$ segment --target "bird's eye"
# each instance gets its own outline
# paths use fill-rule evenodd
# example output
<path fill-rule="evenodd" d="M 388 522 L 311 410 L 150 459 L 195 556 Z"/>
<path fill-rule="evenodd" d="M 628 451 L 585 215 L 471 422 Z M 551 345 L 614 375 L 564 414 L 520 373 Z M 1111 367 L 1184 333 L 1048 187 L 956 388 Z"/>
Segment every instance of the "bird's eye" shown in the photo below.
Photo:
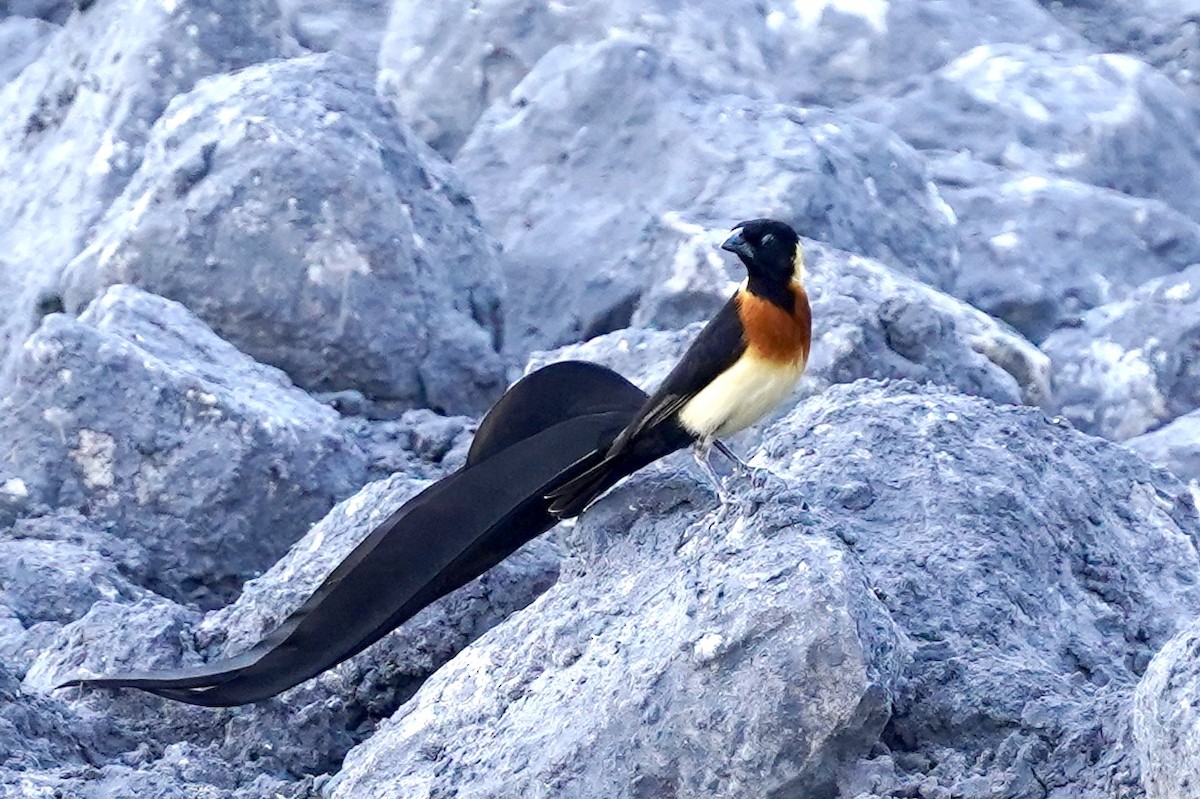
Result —
<path fill-rule="evenodd" d="M 761 241 L 762 246 L 770 246 L 774 242 L 775 238 L 773 234 L 767 233 L 769 234 L 764 235 Z"/>

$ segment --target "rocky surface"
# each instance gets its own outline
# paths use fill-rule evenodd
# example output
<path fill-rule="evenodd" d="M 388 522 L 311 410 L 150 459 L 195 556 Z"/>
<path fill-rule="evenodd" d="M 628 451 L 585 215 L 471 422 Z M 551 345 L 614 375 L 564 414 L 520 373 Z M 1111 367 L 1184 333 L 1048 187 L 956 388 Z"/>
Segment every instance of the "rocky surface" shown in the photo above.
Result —
<path fill-rule="evenodd" d="M 1200 110 L 1194 2 L 1036 2 L 715 2 L 259 0 L 234 6 L 203 0 L 20 0 L 0 5 L 0 789 L 3 797 L 329 799 L 363 795 L 716 796 L 889 799 L 1186 799 L 1197 792 L 1200 434 L 1194 285 L 1200 280 Z M 736 221 L 769 213 L 789 220 L 804 236 L 816 334 L 808 376 L 775 416 L 730 443 L 755 469 L 746 477 L 714 458 L 735 501 L 722 507 L 682 452 L 634 477 L 591 508 L 340 666 L 263 703 L 224 710 L 191 707 L 130 691 L 51 689 L 77 672 L 170 668 L 238 654 L 274 626 L 399 502 L 464 463 L 477 416 L 521 371 L 571 356 L 604 362 L 651 389 L 744 274 L 719 244 Z"/>
<path fill-rule="evenodd" d="M 1200 350 L 1200 263 L 1178 274 L 1148 282 L 1126 300 L 1086 312 L 1078 326 L 1061 329 L 1047 339 L 1042 347 L 1052 360 L 1056 409 L 1084 431 L 1120 440 L 1140 435 L 1200 406 L 1200 361 L 1195 354 Z"/>
<path fill-rule="evenodd" d="M 1200 224 L 1161 202 L 1137 198 L 1069 179 L 1001 169 L 959 155 L 933 162 L 934 179 L 958 220 L 962 268 L 952 290 L 955 295 L 1010 324 L 1037 343 L 1060 326 L 1075 323 L 1085 310 L 1129 297 L 1137 287 L 1151 279 L 1168 275 L 1200 262 Z"/>
<path fill-rule="evenodd" d="M 720 225 L 769 214 L 790 221 L 802 234 L 875 258 L 939 287 L 953 283 L 958 258 L 951 214 L 929 182 L 923 160 L 887 131 L 849 117 L 817 111 L 805 112 L 713 93 L 664 54 L 633 39 L 614 39 L 589 47 L 561 47 L 548 54 L 504 103 L 496 104 L 481 120 L 455 161 L 486 222 L 506 250 L 508 344 L 518 350 L 559 345 L 627 326 L 640 295 L 670 276 L 642 243 L 658 240 L 656 218 L 667 214 L 668 224 Z M 669 181 L 648 181 L 628 163 L 653 164 Z M 542 301 L 547 290 L 555 297 L 557 313 L 547 316 Z"/>
<path fill-rule="evenodd" d="M 62 279 L 64 301 L 70 310 L 87 303 L 105 283 L 128 282 L 183 302 L 242 351 L 285 370 L 298 385 L 320 391 L 357 390 L 384 411 L 428 406 L 444 412 L 482 412 L 503 387 L 503 368 L 496 350 L 502 336 L 497 258 L 448 166 L 386 114 L 353 63 L 329 55 L 280 62 L 206 80 L 172 102 L 149 135 L 143 166 L 103 219 L 90 246 L 69 264 Z"/>
<path fill-rule="evenodd" d="M 1134 733 L 1142 765 L 1143 783 L 1148 799 L 1169 799 L 1194 796 L 1200 788 L 1200 724 L 1194 699 L 1200 692 L 1200 622 L 1194 622 L 1162 648 L 1152 661 L 1137 690 L 1134 714 Z"/>

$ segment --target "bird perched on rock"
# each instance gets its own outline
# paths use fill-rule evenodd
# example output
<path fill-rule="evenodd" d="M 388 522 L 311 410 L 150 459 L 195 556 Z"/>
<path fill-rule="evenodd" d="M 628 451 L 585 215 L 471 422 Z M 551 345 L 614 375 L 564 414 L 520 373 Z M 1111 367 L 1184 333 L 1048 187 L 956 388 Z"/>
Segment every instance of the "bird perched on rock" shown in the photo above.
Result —
<path fill-rule="evenodd" d="M 805 368 L 811 344 L 811 310 L 803 282 L 803 252 L 798 236 L 790 226 L 775 219 L 757 219 L 739 223 L 721 248 L 736 254 L 745 266 L 748 275 L 731 298 L 707 324 L 664 381 L 606 451 L 589 454 L 584 472 L 548 494 L 550 513 L 564 519 L 576 515 L 621 478 L 674 451 L 694 443 L 698 461 L 720 489 L 720 484 L 707 461 L 710 446 L 715 443 L 727 456 L 734 457 L 717 439 L 739 432 L 761 419 L 791 392 Z"/>

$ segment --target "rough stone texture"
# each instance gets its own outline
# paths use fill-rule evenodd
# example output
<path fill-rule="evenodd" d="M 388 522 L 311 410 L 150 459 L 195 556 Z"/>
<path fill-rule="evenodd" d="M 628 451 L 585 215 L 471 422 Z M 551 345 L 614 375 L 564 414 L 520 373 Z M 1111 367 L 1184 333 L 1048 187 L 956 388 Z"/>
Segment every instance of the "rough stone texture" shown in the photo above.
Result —
<path fill-rule="evenodd" d="M 763 436 L 766 442 L 751 463 L 772 469 L 813 506 L 822 533 L 842 539 L 866 569 L 872 587 L 915 648 L 894 713 L 881 738 L 885 748 L 842 784 L 846 796 L 1045 796 L 1101 799 L 1142 796 L 1129 730 L 1133 688 L 1155 652 L 1200 612 L 1199 556 L 1200 520 L 1187 488 L 1121 447 L 1047 422 L 1038 410 L 995 407 L 985 401 L 905 384 L 878 386 L 836 386 L 798 407 Z"/>
<path fill-rule="evenodd" d="M 899 98 L 865 100 L 853 110 L 890 127 L 918 149 L 965 150 L 984 161 L 1043 174 L 1056 174 L 1139 197 L 1156 198 L 1200 222 L 1200 141 L 1195 134 L 1200 114 L 1178 86 L 1143 62 L 1122 54 L 1046 53 L 1022 44 L 977 47 L 919 82 Z"/>
<path fill-rule="evenodd" d="M 1125 444 L 1151 462 L 1166 468 L 1182 480 L 1188 481 L 1200 502 L 1200 411 L 1192 411 L 1151 432 L 1125 440 Z"/>
<path fill-rule="evenodd" d="M 1059 412 L 1082 430 L 1119 441 L 1140 435 L 1200 406 L 1200 263 L 1175 275 L 1151 281 L 1123 301 L 1097 308 L 1084 314 L 1079 326 L 1060 329 L 1044 342 L 1043 347 L 1053 363 L 1054 405 Z"/>
<path fill-rule="evenodd" d="M 511 0 L 454 0 L 433 5 L 395 3 L 380 59 L 380 88 L 429 143 L 448 155 L 455 153 L 483 111 L 514 88 L 548 51 L 560 44 L 589 44 L 608 38 L 632 34 L 649 42 L 704 77 L 709 85 L 750 95 L 774 96 L 787 103 L 833 105 L 897 84 L 932 69 L 981 42 L 1032 41 L 1051 48 L 1078 42 L 1078 37 L 1029 0 L 997 4 L 981 0 L 949 4 L 935 0 L 893 0 L 887 3 L 793 3 L 780 0 L 711 2 L 573 0 L 551 4 L 533 4 Z"/>
<path fill-rule="evenodd" d="M 390 11 L 394 3 L 389 0 L 278 0 L 286 31 L 303 50 L 311 52 L 338 52 L 372 68 L 376 63 L 387 26 Z"/>
<path fill-rule="evenodd" d="M 1200 697 L 1200 619 L 1181 632 L 1161 649 L 1150 664 L 1136 691 L 1134 715 L 1134 734 L 1141 760 L 1143 783 L 1148 799 L 1188 799 L 1200 795 L 1200 721 L 1197 717 L 1197 701 Z"/>
<path fill-rule="evenodd" d="M 73 14 L 36 61 L 0 90 L 0 251 L 17 275 L 0 279 L 1 284 L 23 287 L 0 298 L 0 342 L 8 350 L 20 345 L 54 295 L 57 272 L 84 244 L 90 227 L 121 192 L 139 166 L 150 129 L 173 96 L 191 88 L 201 77 L 240 68 L 279 54 L 278 9 L 274 0 L 251 0 L 231 6 L 218 0 L 182 0 L 166 3 L 150 0 L 95 0 L 84 13 Z"/>
<path fill-rule="evenodd" d="M 0 435 L 13 449 L 7 468 L 23 483 L 30 505 L 77 509 L 112 534 L 139 542 L 152 556 L 151 573 L 160 592 L 207 600 L 226 595 L 247 576 L 270 565 L 314 521 L 367 480 L 367 452 L 345 437 L 337 414 L 294 387 L 282 373 L 251 360 L 217 337 L 179 304 L 120 285 L 109 290 L 77 319 L 52 314 L 26 344 L 9 395 L 0 401 Z"/>
<path fill-rule="evenodd" d="M 1071 180 L 1002 170 L 959 156 L 934 163 L 934 179 L 959 220 L 961 262 L 953 294 L 1009 323 L 1034 341 L 1041 341 L 1058 326 L 1075 321 L 1084 310 L 1125 298 L 1143 283 L 1200 262 L 1200 225 L 1159 201 L 1136 198 Z"/>
<path fill-rule="evenodd" d="M 934 285 L 952 285 L 957 259 L 952 215 L 928 180 L 924 160 L 887 131 L 856 119 L 826 112 L 804 112 L 733 96 L 716 96 L 664 54 L 636 40 L 614 39 L 586 48 L 561 47 L 546 55 L 506 102 L 495 105 L 480 122 L 455 161 L 486 223 L 500 239 L 507 255 L 509 346 L 516 351 L 561 345 L 626 326 L 640 295 L 669 275 L 669 264 L 655 263 L 642 254 L 668 214 L 690 224 L 729 226 L 750 216 L 775 215 L 792 223 L 801 234 L 880 260 Z M 546 314 L 545 297 L 555 297 L 555 314 Z M 646 164 L 663 179 L 647 180 Z"/>
<path fill-rule="evenodd" d="M 8 16 L 41 19 L 61 25 L 79 5 L 92 5 L 88 0 L 56 0 L 6 0 L 3 6 L 0 6 L 0 17 Z"/>
<path fill-rule="evenodd" d="M 332 56 L 316 56 L 265 65 L 202 81 L 192 92 L 174 100 L 152 132 L 142 167 L 100 225 L 96 240 L 66 269 L 64 298 L 69 309 L 85 304 L 108 282 L 129 282 L 184 303 L 228 340 L 257 359 L 281 367 L 302 387 L 326 391 L 356 389 L 385 410 L 425 405 L 446 412 L 480 412 L 501 393 L 504 372 L 496 349 L 500 342 L 499 275 L 494 245 L 487 239 L 448 166 L 386 113 L 351 62 Z"/>
<path fill-rule="evenodd" d="M 1095 45 L 1095 49 L 1106 52 L 1126 52 L 1139 57 L 1161 71 L 1185 89 L 1195 101 L 1200 102 L 1200 8 L 1191 0 L 1145 0 L 1134 5 L 1118 0 L 1089 0 L 1085 2 L 1072 2 L 1068 0 L 1038 0 L 1048 11 L 1067 26 L 1077 31 Z"/>
<path fill-rule="evenodd" d="M 27 66 L 38 58 L 46 46 L 51 35 L 58 30 L 57 26 L 41 20 L 18 16 L 0 20 L 0 86 L 12 80 Z"/>
<path fill-rule="evenodd" d="M 870 750 L 889 714 L 889 696 L 904 657 L 899 638 L 856 568 L 837 546 L 815 535 L 789 497 L 760 492 L 753 508 L 714 511 L 703 486 L 657 475 L 628 486 L 603 509 L 589 513 L 574 535 L 583 551 L 570 578 L 559 583 L 510 623 L 496 629 L 433 677 L 369 742 L 352 752 L 330 787 L 334 799 L 371 795 L 435 796 L 449 790 L 462 797 L 545 793 L 566 797 L 827 795 L 839 766 Z"/>
<path fill-rule="evenodd" d="M 778 412 L 837 383 L 847 383 L 865 377 L 910 379 L 953 386 L 962 391 L 1006 403 L 1049 404 L 1049 360 L 1032 345 L 980 311 L 913 280 L 896 274 L 877 262 L 809 242 L 805 244 L 810 298 L 816 323 L 809 366 L 799 388 Z M 704 322 L 697 321 L 682 329 L 665 331 L 631 328 L 552 351 L 535 353 L 527 368 L 531 370 L 557 360 L 578 359 L 599 362 L 613 368 L 647 390 L 655 388 L 698 333 Z M 667 326 L 708 317 L 731 295 L 734 286 L 710 266 L 711 248 L 707 245 L 681 251 L 673 280 L 656 290 L 657 306 L 670 308 Z M 696 312 L 681 318 L 685 309 Z"/>

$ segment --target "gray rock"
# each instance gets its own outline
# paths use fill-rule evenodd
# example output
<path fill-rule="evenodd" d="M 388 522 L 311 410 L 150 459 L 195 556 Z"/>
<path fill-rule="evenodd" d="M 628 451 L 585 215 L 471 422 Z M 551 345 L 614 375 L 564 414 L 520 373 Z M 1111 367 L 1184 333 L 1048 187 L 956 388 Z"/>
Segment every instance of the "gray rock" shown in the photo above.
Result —
<path fill-rule="evenodd" d="M 943 196 L 955 211 L 961 236 L 961 262 L 953 294 L 1009 323 L 1037 343 L 1059 326 L 1077 319 L 1082 311 L 1127 297 L 1141 284 L 1200 262 L 1200 225 L 1159 201 L 1136 198 L 1067 179 L 1000 170 L 959 157 L 934 164 L 934 175 Z"/>
<path fill-rule="evenodd" d="M 482 119 L 455 161 L 489 228 L 498 235 L 507 255 L 509 347 L 515 352 L 564 344 L 627 326 L 640 295 L 669 276 L 670 265 L 652 262 L 662 227 L 729 227 L 748 216 L 773 215 L 791 222 L 801 234 L 880 260 L 936 286 L 953 283 L 957 257 L 952 215 L 927 179 L 924 161 L 888 131 L 849 117 L 821 111 L 806 112 L 713 93 L 679 65 L 648 45 L 620 37 L 586 48 L 562 47 L 545 56 L 505 103 L 495 105 Z M 554 314 L 546 313 L 546 297 L 554 297 Z"/>
<path fill-rule="evenodd" d="M 1040 174 L 1064 176 L 1138 197 L 1158 199 L 1200 222 L 1200 142 L 1197 138 L 1198 112 L 1179 87 L 1143 62 L 1122 54 L 1086 55 L 1078 52 L 1046 53 L 1022 44 L 977 47 L 921 81 L 899 97 L 867 100 L 852 110 L 890 127 L 918 149 L 963 150 L 984 161 Z"/>
<path fill-rule="evenodd" d="M 290 384 L 282 373 L 256 363 L 220 339 L 180 305 L 129 287 L 112 287 L 79 318 L 51 314 L 25 346 L 9 396 L 0 401 L 0 436 L 13 448 L 7 467 L 27 492 L 28 505 L 77 509 L 109 533 L 139 542 L 151 555 L 152 587 L 165 594 L 210 602 L 228 595 L 246 577 L 268 566 L 314 521 L 367 480 L 367 453 L 345 434 L 338 415 Z"/>
<path fill-rule="evenodd" d="M 1187 91 L 1194 100 L 1200 101 L 1200 10 L 1192 0 L 1145 0 L 1134 5 L 1117 0 L 1091 0 L 1081 3 L 1058 0 L 1038 0 L 1048 11 L 1068 27 L 1077 31 L 1102 51 L 1131 53 L 1160 70 Z"/>
<path fill-rule="evenodd" d="M 10 770 L 19 774 L 52 762 L 64 767 L 77 769 L 84 764 L 85 740 L 90 730 L 87 724 L 76 718 L 63 703 L 51 698 L 28 694 L 22 691 L 18 679 L 0 664 L 0 789 L 5 788 L 5 778 Z"/>
<path fill-rule="evenodd" d="M 345 765 L 325 789 L 334 798 L 375 795 L 433 796 L 449 790 L 461 797 L 550 793 L 564 797 L 829 795 L 839 766 L 870 750 L 889 714 L 890 695 L 904 656 L 900 640 L 855 565 L 836 545 L 815 535 L 790 496 L 759 491 L 757 508 L 717 509 L 695 481 L 657 475 L 635 480 L 579 524 L 573 573 L 507 624 L 499 626 L 440 671 L 367 742 L 348 755 Z"/>
<path fill-rule="evenodd" d="M 1078 327 L 1062 328 L 1045 340 L 1042 349 L 1052 358 L 1054 407 L 1080 429 L 1118 441 L 1138 436 L 1200 406 L 1200 363 L 1194 354 L 1200 346 L 1200 263 L 1175 275 L 1150 281 L 1127 299 L 1085 312 Z"/>
<path fill-rule="evenodd" d="M 0 86 L 12 80 L 27 66 L 38 58 L 46 46 L 51 36 L 59 27 L 43 20 L 17 16 L 0 20 Z"/>
<path fill-rule="evenodd" d="M 255 358 L 282 368 L 301 386 L 324 391 L 358 390 L 385 412 L 419 405 L 452 412 L 481 412 L 503 389 L 503 369 L 498 355 L 500 275 L 494 245 L 484 236 L 449 167 L 384 111 L 352 62 L 331 55 L 272 63 L 209 79 L 173 102 L 150 135 L 142 167 L 100 225 L 95 241 L 69 265 L 63 281 L 68 310 L 86 304 L 106 283 L 129 282 L 184 303 L 222 336 Z"/>
<path fill-rule="evenodd" d="M 1134 733 L 1142 768 L 1142 780 L 1148 799 L 1193 799 L 1200 795 L 1200 722 L 1197 718 L 1197 706 L 1200 701 L 1200 621 L 1196 621 L 1173 638 L 1154 658 L 1137 688 L 1134 716 Z"/>
<path fill-rule="evenodd" d="M 820 531 L 843 540 L 866 570 L 871 586 L 915 648 L 893 715 L 881 738 L 887 748 L 869 761 L 881 786 L 871 796 L 1066 796 L 1093 799 L 1140 796 L 1137 759 L 1129 733 L 1134 688 L 1154 653 L 1200 612 L 1200 584 L 1196 582 L 1200 520 L 1187 488 L 1123 448 L 1048 422 L 1036 409 L 994 407 L 986 401 L 908 384 L 876 386 L 864 382 L 834 387 L 798 407 L 769 431 L 752 463 L 770 469 L 812 505 Z"/>
<path fill-rule="evenodd" d="M 1192 411 L 1151 432 L 1128 439 L 1122 442 L 1149 461 L 1164 467 L 1181 479 L 1190 484 L 1200 503 L 1200 411 Z"/>
<path fill-rule="evenodd" d="M 814 339 L 808 369 L 795 394 L 778 412 L 837 383 L 847 383 L 864 377 L 906 378 L 956 387 L 961 391 L 1005 403 L 1050 404 L 1049 360 L 1031 344 L 985 314 L 953 298 L 903 276 L 873 261 L 806 241 L 807 284 L 814 314 Z M 631 328 L 552 351 L 533 354 L 528 371 L 558 360 L 573 359 L 592 360 L 613 368 L 648 391 L 657 386 L 697 334 L 703 322 L 695 322 L 684 329 L 668 331 Z M 676 272 L 656 290 L 657 308 L 669 307 L 668 322 L 677 323 L 685 307 L 704 311 L 682 317 L 687 321 L 706 318 L 727 300 L 734 287 L 711 267 L 712 249 L 706 244 L 680 253 L 673 261 Z"/>
<path fill-rule="evenodd" d="M 975 0 L 951 4 L 927 0 L 894 0 L 888 3 L 792 3 L 779 0 L 712 2 L 644 2 L 591 0 L 554 4 L 532 4 L 511 0 L 457 0 L 435 4 L 395 3 L 380 58 L 380 87 L 425 140 L 447 155 L 455 153 L 483 111 L 514 88 L 548 51 L 561 44 L 588 45 L 610 37 L 631 34 L 645 40 L 704 77 L 710 85 L 748 95 L 772 96 L 789 103 L 832 105 L 862 96 L 928 72 L 980 42 L 1029 41 L 1053 47 L 1076 43 L 1080 39 L 1029 0 L 998 4 Z"/>
<path fill-rule="evenodd" d="M 66 20 L 75 9 L 81 5 L 88 6 L 92 5 L 92 0 L 6 0 L 0 8 L 0 17 L 7 16 L 40 19 L 60 24 Z"/>
<path fill-rule="evenodd" d="M 0 228 L 0 250 L 17 277 L 0 279 L 1 284 L 17 283 L 24 288 L 0 298 L 0 323 L 10 344 L 20 343 L 37 322 L 39 305 L 54 298 L 57 271 L 84 246 L 90 228 L 123 189 L 140 164 L 151 126 L 174 95 L 189 90 L 202 76 L 234 70 L 279 54 L 278 9 L 274 0 L 252 0 L 232 6 L 218 0 L 180 0 L 168 4 L 134 0 L 98 0 L 83 13 L 72 15 L 36 61 L 0 89 Z"/>
<path fill-rule="evenodd" d="M 390 10 L 394 4 L 388 0 L 278 0 L 286 31 L 302 49 L 311 52 L 338 52 L 374 69 L 387 25 Z"/>

